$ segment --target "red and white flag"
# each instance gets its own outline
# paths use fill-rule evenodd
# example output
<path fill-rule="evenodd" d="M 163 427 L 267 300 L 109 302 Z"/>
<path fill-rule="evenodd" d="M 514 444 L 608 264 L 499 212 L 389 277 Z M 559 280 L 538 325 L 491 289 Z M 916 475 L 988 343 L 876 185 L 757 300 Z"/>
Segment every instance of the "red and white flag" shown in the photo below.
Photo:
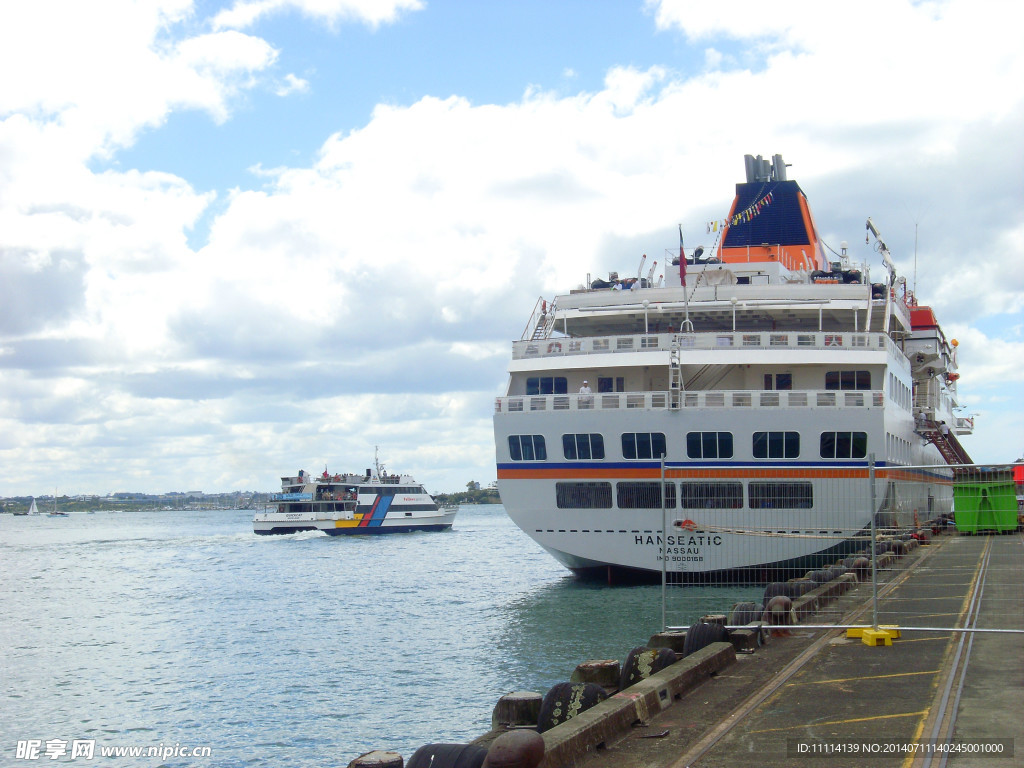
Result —
<path fill-rule="evenodd" d="M 686 261 L 684 252 L 683 235 L 680 223 L 679 228 L 680 241 L 679 254 L 679 264 L 681 284 L 684 288 L 686 285 Z"/>

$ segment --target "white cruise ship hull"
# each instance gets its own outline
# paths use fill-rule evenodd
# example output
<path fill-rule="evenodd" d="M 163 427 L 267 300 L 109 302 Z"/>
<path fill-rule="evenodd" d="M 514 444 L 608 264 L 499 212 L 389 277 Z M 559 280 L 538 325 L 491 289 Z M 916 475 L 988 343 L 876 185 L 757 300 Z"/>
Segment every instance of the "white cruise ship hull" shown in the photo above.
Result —
<path fill-rule="evenodd" d="M 569 408 L 553 412 L 534 401 L 536 411 L 496 413 L 494 418 L 497 452 L 507 454 L 508 437 L 524 432 L 559 437 L 565 434 L 665 433 L 667 461 L 619 460 L 563 461 L 549 454 L 544 462 L 498 461 L 499 491 L 508 515 L 521 529 L 566 567 L 581 575 L 591 575 L 618 581 L 659 579 L 663 568 L 676 581 L 788 578 L 868 546 L 872 508 L 877 529 L 912 528 L 952 509 L 952 474 L 935 451 L 921 448 L 913 458 L 916 468 L 879 461 L 875 468 L 873 508 L 868 461 L 764 461 L 744 460 L 709 462 L 686 460 L 685 435 L 690 432 L 790 431 L 800 433 L 804 443 L 816 444 L 823 419 L 838 430 L 869 430 L 871 444 L 885 441 L 885 408 L 871 408 L 872 398 L 858 400 L 862 405 L 845 408 L 764 408 L 755 413 L 725 409 L 610 408 L 600 412 L 597 402 L 578 409 L 581 396 L 569 395 Z M 683 485 L 721 486 L 736 490 L 728 509 L 709 508 L 684 499 Z M 635 508 L 636 500 L 622 498 L 622 487 L 661 483 L 664 470 L 664 482 L 675 487 L 664 512 L 658 498 L 647 508 Z M 602 492 L 605 508 L 569 508 L 565 497 L 577 486 Z M 785 494 L 802 493 L 797 506 L 785 506 Z M 764 497 L 765 488 L 774 489 L 776 502 Z M 502 406 L 518 408 L 515 398 Z M 553 407 L 555 396 L 550 396 L 545 404 Z M 630 395 L 621 395 L 622 406 Z"/>
<path fill-rule="evenodd" d="M 666 250 L 665 280 L 654 281 L 655 270 L 624 281 L 615 273 L 550 300 L 538 299 L 520 340 L 513 342 L 507 391 L 495 400 L 494 427 L 498 489 L 509 518 L 557 560 L 576 573 L 654 579 L 664 573 L 674 580 L 789 578 L 831 562 L 837 554 L 868 548 L 870 530 L 912 529 L 952 512 L 952 465 L 971 463 L 955 436 L 972 432 L 974 420 L 958 416 L 956 340 L 947 341 L 929 307 L 920 305 L 896 270 L 877 228 L 867 219 L 885 270 L 874 283 L 868 267 L 823 244 L 802 189 L 788 178 L 780 155 L 770 162 L 747 156 L 747 183 L 739 184 L 729 218 L 707 225 L 717 245 L 686 252 Z"/>

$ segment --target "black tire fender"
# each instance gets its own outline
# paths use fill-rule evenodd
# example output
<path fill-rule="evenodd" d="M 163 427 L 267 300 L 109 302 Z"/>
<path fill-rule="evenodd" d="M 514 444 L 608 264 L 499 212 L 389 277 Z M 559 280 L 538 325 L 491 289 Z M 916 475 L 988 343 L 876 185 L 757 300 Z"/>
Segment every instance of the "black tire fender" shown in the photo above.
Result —
<path fill-rule="evenodd" d="M 607 693 L 603 687 L 595 683 L 583 683 L 563 682 L 555 685 L 544 695 L 538 720 L 538 731 L 542 733 L 558 725 L 571 719 L 578 714 L 592 707 L 607 698 Z"/>
<path fill-rule="evenodd" d="M 668 648 L 635 647 L 629 652 L 622 667 L 619 684 L 619 690 L 623 690 L 628 687 L 673 664 L 677 659 L 675 652 Z"/>
<path fill-rule="evenodd" d="M 728 642 L 728 632 L 723 625 L 698 622 L 688 628 L 684 644 L 684 657 L 688 656 L 715 642 Z"/>
<path fill-rule="evenodd" d="M 488 750 L 480 745 L 439 743 L 423 745 L 415 751 L 404 768 L 481 768 Z"/>

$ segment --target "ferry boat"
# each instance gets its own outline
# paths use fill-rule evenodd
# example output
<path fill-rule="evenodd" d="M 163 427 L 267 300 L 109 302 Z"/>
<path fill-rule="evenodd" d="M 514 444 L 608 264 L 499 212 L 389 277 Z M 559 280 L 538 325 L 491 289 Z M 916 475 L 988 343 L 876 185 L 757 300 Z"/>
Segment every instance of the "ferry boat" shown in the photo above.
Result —
<path fill-rule="evenodd" d="M 667 578 L 672 582 L 786 579 L 864 545 L 872 526 L 906 529 L 952 511 L 952 465 L 971 462 L 957 437 L 972 432 L 973 419 L 958 416 L 956 340 L 947 340 L 930 307 L 920 305 L 895 266 L 877 226 L 868 218 L 865 227 L 885 267 L 874 283 L 868 265 L 852 263 L 845 241 L 837 253 L 823 242 L 806 197 L 781 158 L 746 155 L 746 180 L 738 185 L 729 215 L 706 226 L 710 248 L 685 249 L 681 227 L 679 251 L 666 250 L 664 277 L 655 280 L 656 266 L 621 281 L 616 272 L 551 299 L 539 298 L 519 340 L 513 342 L 507 392 L 496 400 L 493 418 L 499 493 L 509 518 L 565 566 L 580 575 L 605 577 L 610 582 Z"/>
<path fill-rule="evenodd" d="M 261 535 L 287 534 L 318 529 L 332 536 L 395 533 L 418 531 L 440 531 L 452 528 L 457 512 L 457 506 L 441 507 L 426 490 L 409 475 L 389 474 L 375 461 L 375 468 L 360 474 L 329 474 L 326 469 L 322 475 L 314 476 L 300 470 L 296 476 L 282 478 L 282 493 L 272 496 L 271 503 L 277 505 L 255 514 L 253 522 L 254 533 Z"/>

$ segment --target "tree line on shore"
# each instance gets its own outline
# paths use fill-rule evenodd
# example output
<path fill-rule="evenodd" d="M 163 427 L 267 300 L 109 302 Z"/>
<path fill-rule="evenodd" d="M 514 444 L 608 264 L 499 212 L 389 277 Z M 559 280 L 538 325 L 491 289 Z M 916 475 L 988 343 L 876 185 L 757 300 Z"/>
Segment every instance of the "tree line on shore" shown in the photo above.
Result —
<path fill-rule="evenodd" d="M 443 505 L 458 504 L 500 504 L 501 502 L 497 487 L 482 488 L 479 482 L 471 481 L 467 483 L 467 490 L 451 493 L 438 493 L 432 495 L 438 503 Z"/>

